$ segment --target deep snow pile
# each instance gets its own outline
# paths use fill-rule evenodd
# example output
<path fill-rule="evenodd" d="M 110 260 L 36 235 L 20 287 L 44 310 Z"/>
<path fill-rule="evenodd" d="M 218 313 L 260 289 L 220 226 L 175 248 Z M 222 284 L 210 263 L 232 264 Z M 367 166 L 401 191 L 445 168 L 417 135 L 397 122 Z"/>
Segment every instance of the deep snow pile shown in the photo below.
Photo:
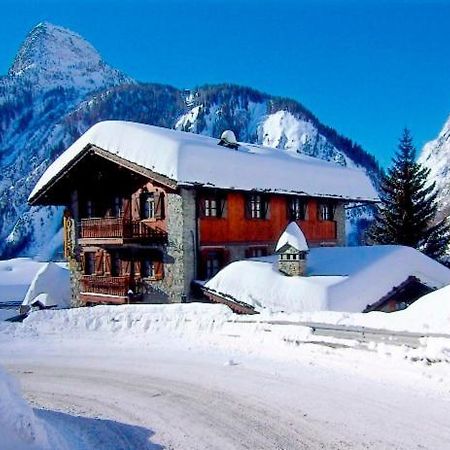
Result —
<path fill-rule="evenodd" d="M 19 258 L 15 259 L 0 261 L 0 302 L 18 301 L 22 301 L 32 281 L 36 274 L 46 263 L 44 262 L 38 262 L 28 258 Z"/>
<path fill-rule="evenodd" d="M 440 288 L 450 283 L 450 270 L 412 248 L 400 246 L 368 246 L 366 247 L 334 247 L 312 248 L 307 259 L 306 276 L 288 277 L 278 271 L 276 255 L 231 263 L 205 284 L 206 288 L 213 292 L 253 306 L 259 311 L 295 313 L 318 311 L 332 311 L 361 312 L 367 307 L 380 299 L 411 276 L 415 276 L 424 283 L 434 288 Z"/>
<path fill-rule="evenodd" d="M 70 278 L 70 273 L 68 269 L 52 262 L 50 262 L 43 265 L 37 273 L 31 283 L 23 301 L 21 305 L 27 305 L 31 306 L 38 301 L 41 306 L 50 307 L 56 306 L 61 308 L 70 306 L 71 299 Z"/>
<path fill-rule="evenodd" d="M 308 251 L 309 248 L 305 237 L 302 231 L 296 222 L 290 222 L 286 228 L 279 239 L 276 246 L 276 251 L 278 251 L 284 247 L 287 244 L 299 251 Z"/>
<path fill-rule="evenodd" d="M 264 312 L 257 316 L 260 321 L 284 320 L 294 322 L 304 322 L 321 323 L 333 325 L 352 326 L 403 332 L 408 332 L 430 334 L 442 334 L 450 336 L 450 286 L 446 286 L 420 298 L 405 310 L 389 313 L 375 311 L 368 313 L 352 313 L 329 311 L 322 311 L 295 313 L 289 314 Z"/>
<path fill-rule="evenodd" d="M 4 449 L 25 450 L 50 449 L 49 437 L 44 425 L 35 415 L 33 411 L 26 401 L 22 397 L 18 383 L 0 367 L 0 432 L 1 440 L 0 447 Z"/>
<path fill-rule="evenodd" d="M 354 200 L 377 200 L 378 196 L 370 180 L 362 170 L 344 167 L 304 155 L 281 152 L 275 152 L 270 148 L 248 144 L 242 144 L 235 150 L 218 145 L 218 140 L 205 136 L 136 123 L 123 121 L 103 121 L 93 126 L 52 163 L 37 183 L 29 197 L 30 202 L 90 144 L 95 145 L 108 152 L 167 177 L 182 185 L 192 185 L 203 184 L 209 187 L 246 190 L 258 190 L 315 196 L 333 197 Z"/>

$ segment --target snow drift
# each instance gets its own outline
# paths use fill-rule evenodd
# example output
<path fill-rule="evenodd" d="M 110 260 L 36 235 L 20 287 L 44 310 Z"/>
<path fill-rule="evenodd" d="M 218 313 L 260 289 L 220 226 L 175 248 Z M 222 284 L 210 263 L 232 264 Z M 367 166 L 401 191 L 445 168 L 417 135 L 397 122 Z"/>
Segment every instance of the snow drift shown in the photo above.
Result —
<path fill-rule="evenodd" d="M 38 303 L 40 307 L 57 307 L 62 308 L 70 306 L 71 299 L 70 278 L 70 274 L 68 269 L 52 262 L 50 262 L 43 265 L 34 277 L 22 303 L 23 306 L 32 306 Z"/>
<path fill-rule="evenodd" d="M 43 424 L 35 415 L 33 411 L 26 401 L 22 397 L 18 383 L 0 367 L 0 424 L 1 448 L 5 449 L 26 450 L 51 449 L 47 432 Z"/>

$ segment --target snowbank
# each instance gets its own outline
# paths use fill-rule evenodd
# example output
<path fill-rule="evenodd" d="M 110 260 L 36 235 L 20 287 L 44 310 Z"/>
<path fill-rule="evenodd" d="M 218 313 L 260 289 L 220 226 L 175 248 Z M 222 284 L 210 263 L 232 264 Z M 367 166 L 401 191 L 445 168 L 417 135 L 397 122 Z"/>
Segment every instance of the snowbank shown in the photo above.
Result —
<path fill-rule="evenodd" d="M 231 297 L 239 301 L 253 306 L 259 311 L 295 313 L 319 311 L 332 311 L 361 312 L 369 305 L 376 302 L 409 277 L 414 276 L 427 285 L 434 288 L 440 288 L 450 283 L 450 270 L 412 248 L 400 246 L 369 246 L 365 247 L 334 247 L 312 248 L 307 259 L 306 276 L 288 277 L 278 271 L 276 255 L 231 263 L 205 284 L 206 288 L 220 295 Z"/>
<path fill-rule="evenodd" d="M 33 411 L 26 401 L 23 399 L 17 382 L 0 368 L 0 422 L 1 448 L 5 449 L 24 450 L 51 449 L 47 432 L 42 422 L 35 416 Z"/>
<path fill-rule="evenodd" d="M 35 261 L 29 258 L 18 258 L 15 259 L 0 261 L 0 302 L 22 301 L 36 273 L 47 263 Z"/>
<path fill-rule="evenodd" d="M 365 347 L 383 354 L 390 354 L 416 361 L 450 362 L 450 333 L 448 329 L 448 305 L 442 310 L 440 302 L 436 300 L 430 307 L 434 310 L 424 322 L 420 317 L 420 305 L 414 310 L 391 313 L 352 314 L 348 313 L 322 312 L 295 314 L 270 314 L 266 312 L 260 315 L 244 316 L 235 315 L 224 305 L 198 303 L 181 305 L 135 305 L 101 306 L 59 310 L 43 310 L 34 312 L 21 324 L 0 324 L 0 338 L 3 346 L 12 340 L 16 342 L 22 339 L 35 345 L 40 338 L 60 336 L 62 344 L 65 339 L 74 339 L 86 342 L 113 341 L 118 345 L 172 347 L 193 347 L 207 351 L 212 347 L 254 354 L 261 354 L 272 358 L 295 357 L 300 345 L 312 343 L 361 348 L 361 344 L 355 336 L 315 334 L 307 322 L 325 323 L 386 329 L 390 331 L 422 332 L 426 335 L 446 331 L 446 337 L 432 336 L 422 339 L 419 348 L 411 348 L 407 346 L 389 345 L 389 339 L 382 342 L 366 342 Z M 447 313 L 447 322 L 438 317 Z"/>
<path fill-rule="evenodd" d="M 53 162 L 39 180 L 29 197 L 32 203 L 39 193 L 90 145 L 94 145 L 112 154 L 162 175 L 182 185 L 190 186 L 200 184 L 218 188 L 267 191 L 314 196 L 373 201 L 379 198 L 369 179 L 362 170 L 345 167 L 303 155 L 277 151 L 271 148 L 242 143 L 237 150 L 218 145 L 218 140 L 209 137 L 142 124 L 120 121 L 106 121 L 98 123 L 92 127 Z"/>
<path fill-rule="evenodd" d="M 60 308 L 69 307 L 71 301 L 70 274 L 69 270 L 54 263 L 50 262 L 43 265 L 36 274 L 26 294 L 22 304 L 24 306 L 33 306 L 33 304 L 38 303 L 42 306 L 47 307 L 51 307 L 56 306 Z"/>

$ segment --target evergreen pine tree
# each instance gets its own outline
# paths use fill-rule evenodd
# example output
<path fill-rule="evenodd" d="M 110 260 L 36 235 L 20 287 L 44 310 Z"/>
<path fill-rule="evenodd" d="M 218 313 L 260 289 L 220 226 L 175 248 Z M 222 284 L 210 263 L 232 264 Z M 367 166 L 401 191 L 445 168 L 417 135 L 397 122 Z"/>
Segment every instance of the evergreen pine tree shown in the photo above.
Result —
<path fill-rule="evenodd" d="M 439 260 L 443 258 L 450 243 L 450 227 L 446 219 L 439 222 L 435 222 L 438 206 L 436 200 L 435 183 L 428 183 L 429 170 L 415 161 L 415 150 L 410 133 L 406 128 L 399 142 L 398 150 L 393 159 L 393 164 L 382 177 L 381 186 L 380 202 L 375 213 L 375 221 L 368 233 L 369 241 L 378 244 L 394 244 L 414 247 L 431 257 Z"/>

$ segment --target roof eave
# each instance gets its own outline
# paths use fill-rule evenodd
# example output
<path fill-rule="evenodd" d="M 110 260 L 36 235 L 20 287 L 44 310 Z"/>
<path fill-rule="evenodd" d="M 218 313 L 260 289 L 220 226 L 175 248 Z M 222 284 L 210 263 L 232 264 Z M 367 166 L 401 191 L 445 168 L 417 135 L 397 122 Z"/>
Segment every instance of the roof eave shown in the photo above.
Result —
<path fill-rule="evenodd" d="M 48 182 L 32 197 L 28 199 L 28 204 L 31 206 L 35 206 L 40 204 L 39 202 L 48 191 L 86 156 L 95 154 L 143 176 L 151 179 L 171 189 L 176 189 L 178 185 L 176 181 L 137 164 L 129 161 L 121 157 L 92 144 L 87 144 L 78 155 L 74 158 Z"/>

